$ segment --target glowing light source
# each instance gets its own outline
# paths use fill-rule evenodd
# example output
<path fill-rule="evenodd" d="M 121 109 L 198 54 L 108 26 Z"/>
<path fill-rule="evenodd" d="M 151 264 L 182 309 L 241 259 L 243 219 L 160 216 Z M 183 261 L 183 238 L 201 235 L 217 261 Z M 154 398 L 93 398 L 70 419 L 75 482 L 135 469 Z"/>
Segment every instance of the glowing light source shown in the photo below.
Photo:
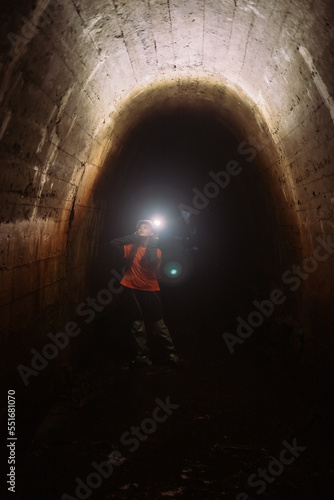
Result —
<path fill-rule="evenodd" d="M 169 278 L 178 278 L 182 273 L 183 269 L 181 263 L 176 261 L 170 261 L 165 264 L 164 269 L 164 274 Z"/>
<path fill-rule="evenodd" d="M 166 220 L 159 214 L 157 214 L 153 216 L 152 215 L 151 219 L 156 230 L 161 230 L 165 228 L 166 224 Z"/>

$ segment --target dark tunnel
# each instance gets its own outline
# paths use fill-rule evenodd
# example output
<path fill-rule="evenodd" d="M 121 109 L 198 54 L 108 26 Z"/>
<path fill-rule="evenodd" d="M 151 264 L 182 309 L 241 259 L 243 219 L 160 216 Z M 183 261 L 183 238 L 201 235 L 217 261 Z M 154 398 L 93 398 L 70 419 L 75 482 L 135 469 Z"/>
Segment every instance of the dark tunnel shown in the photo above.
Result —
<path fill-rule="evenodd" d="M 189 321 L 199 322 L 199 311 L 207 325 L 211 319 L 226 317 L 235 303 L 268 294 L 275 279 L 275 270 L 279 266 L 274 202 L 268 198 L 266 187 L 258 174 L 257 155 L 268 143 L 252 145 L 235 137 L 217 117 L 184 106 L 172 112 L 146 118 L 133 132 L 111 172 L 116 172 L 103 186 L 106 203 L 106 217 L 104 235 L 101 240 L 102 252 L 94 266 L 95 274 L 98 262 L 102 262 L 100 287 L 102 287 L 106 269 L 110 263 L 110 250 L 107 243 L 109 235 L 123 234 L 125 228 L 132 233 L 137 220 L 162 217 L 162 228 L 157 228 L 164 257 L 162 265 L 161 282 L 164 286 L 165 300 L 170 301 L 168 310 Z M 169 271 L 169 262 L 177 262 L 181 267 L 174 277 Z M 183 308 L 178 308 L 183 296 Z M 198 313 L 193 315 L 193 306 Z"/>
<path fill-rule="evenodd" d="M 1 498 L 44 500 L 185 498 L 191 500 L 251 500 L 257 498 L 277 500 L 334 500 L 333 240 L 334 206 L 333 135 L 333 7 L 331 1 L 174 0 L 93 0 L 31 0 L 5 6 L 1 15 L 0 114 L 1 196 L 0 200 L 1 360 Z M 161 300 L 164 324 L 144 315 L 151 363 L 133 366 L 138 354 L 128 288 L 121 283 L 127 270 L 123 252 L 132 250 L 138 220 L 151 220 L 158 240 L 151 236 L 154 258 L 160 254 L 158 287 L 139 290 L 147 299 L 157 292 Z M 166 360 L 167 330 L 173 341 L 173 355 Z"/>

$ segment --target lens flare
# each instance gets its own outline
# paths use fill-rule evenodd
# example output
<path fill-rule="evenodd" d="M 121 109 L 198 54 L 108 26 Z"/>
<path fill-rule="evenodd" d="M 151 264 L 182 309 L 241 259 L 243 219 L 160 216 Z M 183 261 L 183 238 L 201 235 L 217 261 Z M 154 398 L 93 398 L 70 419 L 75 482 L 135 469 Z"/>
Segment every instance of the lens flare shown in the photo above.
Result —
<path fill-rule="evenodd" d="M 179 263 L 181 262 L 171 261 L 169 262 L 167 262 L 164 267 L 164 272 L 167 277 L 172 278 L 178 278 L 181 274 L 183 269 L 181 264 Z"/>

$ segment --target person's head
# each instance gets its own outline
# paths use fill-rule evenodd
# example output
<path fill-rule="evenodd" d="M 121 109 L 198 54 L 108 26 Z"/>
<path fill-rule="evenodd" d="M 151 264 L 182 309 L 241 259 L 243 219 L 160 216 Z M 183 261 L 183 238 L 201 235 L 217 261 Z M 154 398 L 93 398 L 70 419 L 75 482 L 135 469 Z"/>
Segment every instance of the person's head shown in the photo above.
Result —
<path fill-rule="evenodd" d="M 153 235 L 154 234 L 153 225 L 151 221 L 147 220 L 139 220 L 137 223 L 136 227 L 137 231 L 137 234 L 142 237 L 148 237 Z"/>

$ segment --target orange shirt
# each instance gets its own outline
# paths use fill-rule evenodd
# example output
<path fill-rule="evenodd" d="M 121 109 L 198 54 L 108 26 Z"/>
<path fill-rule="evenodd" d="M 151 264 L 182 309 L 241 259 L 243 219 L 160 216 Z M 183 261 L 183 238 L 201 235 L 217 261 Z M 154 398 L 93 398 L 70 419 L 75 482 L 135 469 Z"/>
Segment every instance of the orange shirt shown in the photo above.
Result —
<path fill-rule="evenodd" d="M 131 266 L 126 272 L 123 278 L 120 283 L 124 286 L 131 288 L 144 290 L 151 291 L 156 291 L 160 290 L 159 284 L 157 278 L 161 262 L 161 251 L 158 247 L 157 251 L 157 255 L 159 259 L 159 263 L 153 269 L 148 269 L 140 264 L 140 261 L 146 251 L 146 247 L 139 247 L 135 255 Z M 132 243 L 124 246 L 124 257 L 128 257 L 132 247 Z"/>

